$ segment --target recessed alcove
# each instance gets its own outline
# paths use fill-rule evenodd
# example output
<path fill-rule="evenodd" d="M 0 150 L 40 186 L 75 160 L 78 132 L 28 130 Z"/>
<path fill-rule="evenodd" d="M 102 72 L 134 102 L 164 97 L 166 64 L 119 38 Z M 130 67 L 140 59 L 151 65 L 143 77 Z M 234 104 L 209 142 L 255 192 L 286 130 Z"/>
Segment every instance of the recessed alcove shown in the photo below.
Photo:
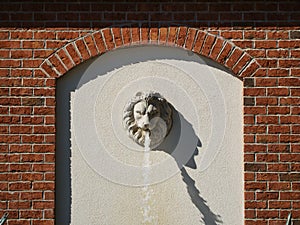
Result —
<path fill-rule="evenodd" d="M 57 80 L 57 114 L 56 187 L 56 224 L 62 224 L 163 224 L 204 224 L 208 225 L 225 224 L 243 224 L 244 217 L 243 184 L 243 146 L 242 81 L 218 64 L 206 58 L 185 50 L 173 47 L 145 46 L 139 46 L 115 50 L 92 59 L 74 68 Z M 150 180 L 148 184 L 151 191 L 149 210 L 152 219 L 151 223 L 143 222 L 143 178 L 143 148 L 135 143 L 127 136 L 122 124 L 122 111 L 127 100 L 139 90 L 151 90 L 160 92 L 172 105 L 176 111 L 176 119 L 171 131 L 160 149 L 152 151 L 150 159 L 152 163 Z"/>

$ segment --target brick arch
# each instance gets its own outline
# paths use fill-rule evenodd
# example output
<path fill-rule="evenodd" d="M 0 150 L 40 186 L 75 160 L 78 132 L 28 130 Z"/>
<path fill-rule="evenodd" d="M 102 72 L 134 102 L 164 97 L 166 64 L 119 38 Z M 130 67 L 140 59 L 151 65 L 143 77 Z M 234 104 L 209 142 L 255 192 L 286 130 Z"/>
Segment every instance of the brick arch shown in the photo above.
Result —
<path fill-rule="evenodd" d="M 40 68 L 45 75 L 51 77 L 60 77 L 77 65 L 91 58 L 112 50 L 123 47 L 143 45 L 155 45 L 179 47 L 209 58 L 219 63 L 232 71 L 236 76 L 240 78 L 253 76 L 260 67 L 258 62 L 242 49 L 236 46 L 231 42 L 221 37 L 196 28 L 190 28 L 182 27 L 144 28 L 105 28 L 77 39 L 67 44 L 55 52 L 42 62 Z"/>

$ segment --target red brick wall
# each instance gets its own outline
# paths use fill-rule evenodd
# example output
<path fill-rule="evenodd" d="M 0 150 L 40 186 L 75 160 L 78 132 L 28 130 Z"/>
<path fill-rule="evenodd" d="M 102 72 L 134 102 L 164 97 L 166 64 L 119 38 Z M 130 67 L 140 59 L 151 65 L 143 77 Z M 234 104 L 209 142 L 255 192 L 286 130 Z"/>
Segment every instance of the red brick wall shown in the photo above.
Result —
<path fill-rule="evenodd" d="M 203 1 L 185 2 L 151 1 L 151 3 L 139 2 L 71 1 L 63 3 L 50 1 L 24 2 L 0 2 L 1 19 L 0 40 L 0 122 L 0 216 L 5 212 L 10 212 L 8 225 L 20 224 L 31 225 L 54 224 L 55 158 L 55 79 L 85 60 L 115 48 L 127 45 L 152 44 L 171 45 L 189 49 L 214 60 L 230 69 L 244 81 L 245 198 L 245 224 L 274 225 L 284 224 L 288 214 L 292 210 L 295 221 L 300 218 L 300 115 L 300 88 L 300 4 L 296 1 L 237 1 L 207 2 Z M 100 30 L 107 27 L 113 28 Z"/>

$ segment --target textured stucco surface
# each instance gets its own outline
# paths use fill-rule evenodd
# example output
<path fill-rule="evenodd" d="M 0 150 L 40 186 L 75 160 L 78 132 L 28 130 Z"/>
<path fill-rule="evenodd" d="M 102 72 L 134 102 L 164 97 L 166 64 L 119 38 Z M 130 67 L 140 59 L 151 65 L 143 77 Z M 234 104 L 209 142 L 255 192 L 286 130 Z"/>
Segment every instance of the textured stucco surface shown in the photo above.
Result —
<path fill-rule="evenodd" d="M 68 76 L 81 72 L 81 78 L 75 91 L 71 93 L 71 209 L 71 224 L 142 224 L 142 175 L 143 149 L 127 137 L 122 125 L 122 111 L 126 102 L 139 90 L 152 90 L 160 92 L 174 107 L 178 112 L 173 129 L 161 150 L 166 151 L 153 151 L 151 155 L 152 167 L 151 180 L 153 184 L 150 188 L 152 192 L 150 203 L 153 224 L 243 224 L 243 171 L 242 118 L 242 82 L 227 72 L 213 64 L 185 51 L 173 48 L 153 47 L 139 47 L 119 50 L 105 54 L 90 63 L 83 65 L 85 69 L 79 69 L 69 72 Z M 179 164 L 182 157 L 192 157 L 198 138 L 202 144 L 197 148 L 198 152 L 182 170 Z M 174 158 L 164 148 L 175 149 L 181 153 Z M 68 84 L 62 82 L 61 88 Z M 185 165 L 187 160 L 183 159 Z"/>

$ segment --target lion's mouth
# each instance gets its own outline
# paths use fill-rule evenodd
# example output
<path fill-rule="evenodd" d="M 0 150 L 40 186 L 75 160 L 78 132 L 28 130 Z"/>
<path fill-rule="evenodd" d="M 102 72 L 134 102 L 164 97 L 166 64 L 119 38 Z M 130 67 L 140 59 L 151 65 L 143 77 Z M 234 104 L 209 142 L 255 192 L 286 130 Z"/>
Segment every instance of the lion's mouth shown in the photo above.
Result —
<path fill-rule="evenodd" d="M 149 133 L 149 136 L 151 136 L 151 130 L 148 128 L 143 128 L 144 133 L 147 133 L 145 132 Z"/>

